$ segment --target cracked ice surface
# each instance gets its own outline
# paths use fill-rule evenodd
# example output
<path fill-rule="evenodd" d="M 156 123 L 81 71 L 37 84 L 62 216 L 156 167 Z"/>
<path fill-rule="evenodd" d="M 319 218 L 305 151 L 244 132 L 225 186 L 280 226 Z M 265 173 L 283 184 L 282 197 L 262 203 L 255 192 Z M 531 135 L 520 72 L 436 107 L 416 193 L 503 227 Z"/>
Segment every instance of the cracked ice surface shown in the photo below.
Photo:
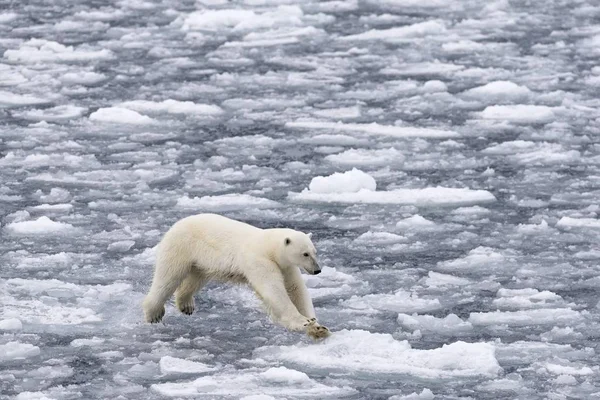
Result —
<path fill-rule="evenodd" d="M 587 399 L 600 396 L 599 316 L 600 140 L 599 4 L 590 0 L 544 2 L 405 0 L 294 1 L 290 0 L 122 1 L 11 2 L 0 15 L 0 398 L 35 399 L 287 398 L 418 399 L 470 398 Z M 217 212 L 263 227 L 289 227 L 311 232 L 325 269 L 319 276 L 304 276 L 321 321 L 335 334 L 319 345 L 270 323 L 251 291 L 239 286 L 211 284 L 198 294 L 193 316 L 181 316 L 169 302 L 164 324 L 150 326 L 142 322 L 140 303 L 150 284 L 155 246 L 166 229 L 179 218 L 198 212 Z"/>

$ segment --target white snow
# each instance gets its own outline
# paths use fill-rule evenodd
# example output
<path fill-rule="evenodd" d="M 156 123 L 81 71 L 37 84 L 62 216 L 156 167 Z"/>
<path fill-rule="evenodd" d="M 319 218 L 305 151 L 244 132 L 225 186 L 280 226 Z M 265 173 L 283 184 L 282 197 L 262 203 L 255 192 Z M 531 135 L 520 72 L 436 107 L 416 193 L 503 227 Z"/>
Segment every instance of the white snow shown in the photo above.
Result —
<path fill-rule="evenodd" d="M 368 174 L 360 170 L 353 168 L 352 170 L 341 173 L 334 173 L 326 177 L 322 176 L 313 177 L 309 185 L 309 190 L 314 193 L 352 193 L 357 192 L 362 189 L 376 191 L 376 182 L 374 178 Z"/>
<path fill-rule="evenodd" d="M 0 391 L 5 398 L 46 400 L 61 399 L 242 398 L 246 400 L 302 399 L 563 398 L 592 399 L 600 393 L 598 358 L 600 227 L 600 65 L 600 7 L 592 0 L 554 2 L 411 0 L 197 0 L 177 1 L 120 0 L 111 2 L 12 1 L 0 14 Z M 317 343 L 270 320 L 252 289 L 222 282 L 209 283 L 195 295 L 195 313 L 183 316 L 170 297 L 162 324 L 145 324 L 141 306 L 152 280 L 158 242 L 177 219 L 210 211 L 264 228 L 291 228 L 311 233 L 323 273 L 303 276 L 319 321 L 332 330 L 333 336 Z"/>
<path fill-rule="evenodd" d="M 140 125 L 153 124 L 157 122 L 149 117 L 141 114 L 135 111 L 120 107 L 111 107 L 107 108 L 101 108 L 89 115 L 90 120 L 94 121 L 103 122 L 125 124 Z"/>
<path fill-rule="evenodd" d="M 255 350 L 254 355 L 268 361 L 274 361 L 309 367 L 317 371 L 337 371 L 346 373 L 410 375 L 431 379 L 486 376 L 497 376 L 502 370 L 496 360 L 492 344 L 456 342 L 429 350 L 413 350 L 407 341 L 396 341 L 390 334 L 371 333 L 363 330 L 341 330 L 319 345 L 268 346 Z"/>

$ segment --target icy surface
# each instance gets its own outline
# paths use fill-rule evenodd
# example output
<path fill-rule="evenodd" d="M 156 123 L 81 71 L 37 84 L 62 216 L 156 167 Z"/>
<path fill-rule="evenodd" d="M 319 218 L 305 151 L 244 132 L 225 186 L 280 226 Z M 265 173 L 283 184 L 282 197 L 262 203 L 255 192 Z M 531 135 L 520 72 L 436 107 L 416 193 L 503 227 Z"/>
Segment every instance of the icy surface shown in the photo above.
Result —
<path fill-rule="evenodd" d="M 600 6 L 592 0 L 563 0 L 554 2 L 409 0 L 240 0 L 156 1 L 126 0 L 111 2 L 73 1 L 3 2 L 0 13 L 0 399 L 82 399 L 243 398 L 247 400 L 348 398 L 356 399 L 591 399 L 599 397 L 600 261 L 600 100 Z M 150 284 L 156 243 L 174 221 L 197 212 L 217 212 L 263 227 L 290 227 L 312 233 L 324 271 L 318 276 L 303 275 L 321 320 L 335 335 L 319 344 L 270 323 L 253 293 L 243 287 L 212 283 L 196 296 L 196 313 L 182 316 L 169 301 L 163 325 L 143 324 L 140 304 Z"/>

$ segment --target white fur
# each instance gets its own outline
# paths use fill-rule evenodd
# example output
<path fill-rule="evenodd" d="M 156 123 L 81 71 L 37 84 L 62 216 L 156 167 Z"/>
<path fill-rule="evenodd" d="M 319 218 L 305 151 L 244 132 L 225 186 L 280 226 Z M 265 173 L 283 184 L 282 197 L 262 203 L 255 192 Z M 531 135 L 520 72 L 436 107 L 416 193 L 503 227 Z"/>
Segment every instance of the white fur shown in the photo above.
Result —
<path fill-rule="evenodd" d="M 173 225 L 158 245 L 156 264 L 152 286 L 144 301 L 145 318 L 149 322 L 159 322 L 164 315 L 164 304 L 175 291 L 177 307 L 184 313 L 191 314 L 194 308 L 194 294 L 211 279 L 250 285 L 262 300 L 273 319 L 288 329 L 295 331 L 306 331 L 310 336 L 318 338 L 327 336 L 330 331 L 316 323 L 314 307 L 300 273 L 300 268 L 311 274 L 320 269 L 316 260 L 316 250 L 309 236 L 301 232 L 289 229 L 262 229 L 215 214 L 201 214 L 182 219 Z"/>

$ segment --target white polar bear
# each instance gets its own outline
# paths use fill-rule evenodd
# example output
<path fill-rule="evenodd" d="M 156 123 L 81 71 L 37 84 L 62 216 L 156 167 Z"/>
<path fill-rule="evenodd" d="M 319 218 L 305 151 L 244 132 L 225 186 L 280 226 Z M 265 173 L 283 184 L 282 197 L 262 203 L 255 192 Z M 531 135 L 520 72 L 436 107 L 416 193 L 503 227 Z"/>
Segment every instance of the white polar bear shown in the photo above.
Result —
<path fill-rule="evenodd" d="M 182 219 L 173 225 L 165 235 L 157 247 L 157 257 L 152 286 L 143 303 L 146 322 L 160 322 L 165 313 L 164 303 L 176 292 L 176 305 L 182 313 L 191 315 L 194 310 L 194 294 L 211 279 L 238 283 L 249 284 L 263 301 L 274 320 L 292 331 L 304 331 L 315 339 L 329 336 L 329 330 L 317 323 L 314 308 L 306 287 L 301 277 L 300 268 L 313 275 L 322 272 L 316 260 L 316 250 L 309 236 L 301 232 L 290 229 L 262 229 L 215 214 L 200 214 Z"/>

